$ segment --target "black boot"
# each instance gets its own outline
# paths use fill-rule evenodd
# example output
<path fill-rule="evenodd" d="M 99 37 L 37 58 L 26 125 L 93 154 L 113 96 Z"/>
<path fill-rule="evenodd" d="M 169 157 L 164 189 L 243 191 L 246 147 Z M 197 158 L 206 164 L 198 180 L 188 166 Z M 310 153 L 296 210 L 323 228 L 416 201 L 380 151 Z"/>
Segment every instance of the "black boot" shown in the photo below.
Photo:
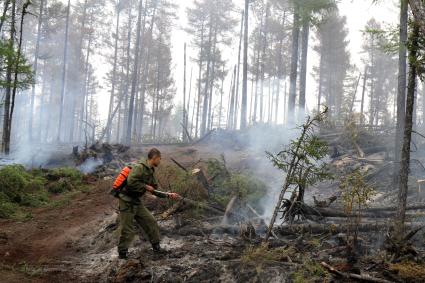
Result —
<path fill-rule="evenodd" d="M 119 251 L 119 259 L 126 259 L 124 260 L 128 259 L 128 253 L 125 249 L 125 251 Z"/>
<path fill-rule="evenodd" d="M 159 254 L 163 254 L 168 253 L 163 249 L 162 249 L 159 243 L 153 243 L 152 246 L 154 253 Z"/>

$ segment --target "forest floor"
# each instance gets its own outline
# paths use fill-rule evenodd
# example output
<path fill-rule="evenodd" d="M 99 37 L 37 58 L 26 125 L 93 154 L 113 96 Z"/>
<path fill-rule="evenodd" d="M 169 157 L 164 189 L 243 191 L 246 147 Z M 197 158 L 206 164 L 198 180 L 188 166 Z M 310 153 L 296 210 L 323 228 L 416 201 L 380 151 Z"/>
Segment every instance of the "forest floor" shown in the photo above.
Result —
<path fill-rule="evenodd" d="M 333 275 L 321 263 L 326 262 L 341 271 L 371 276 L 381 282 L 425 282 L 425 270 L 423 245 L 424 236 L 421 231 L 415 239 L 415 255 L 398 262 L 391 261 L 382 251 L 386 231 L 377 229 L 360 233 L 361 245 L 358 252 L 359 256 L 355 265 L 357 270 L 347 269 L 348 252 L 345 243 L 347 236 L 344 231 L 336 232 L 337 225 L 348 222 L 346 218 L 329 218 L 319 223 L 325 227 L 324 231 L 311 233 L 305 230 L 289 234 L 278 234 L 279 239 L 273 239 L 267 244 L 262 243 L 265 229 L 264 222 L 253 218 L 249 221 L 238 221 L 231 223 L 223 223 L 223 213 L 191 209 L 179 211 L 162 221 L 160 215 L 169 205 L 152 198 L 145 199 L 147 204 L 159 221 L 162 238 L 162 245 L 168 252 L 164 255 L 155 255 L 141 232 L 130 250 L 130 257 L 128 261 L 119 260 L 116 250 L 118 236 L 116 202 L 108 193 L 112 181 L 110 176 L 104 176 L 91 183 L 90 189 L 76 193 L 62 205 L 30 209 L 32 218 L 24 220 L 0 220 L 0 282 L 351 282 L 348 278 Z M 282 181 L 280 173 L 271 167 L 263 151 L 236 149 L 220 145 L 213 146 L 200 144 L 195 146 L 163 146 L 159 148 L 164 154 L 164 163 L 159 172 L 161 182 L 172 186 L 174 180 L 168 180 L 171 167 L 180 170 L 170 161 L 171 157 L 189 168 L 199 165 L 210 159 L 221 159 L 223 153 L 227 168 L 232 172 L 255 172 L 256 176 L 273 188 L 275 193 Z M 369 182 L 378 188 L 373 206 L 393 206 L 397 191 L 390 187 L 392 172 L 384 155 L 375 153 L 359 159 L 355 154 L 345 154 L 329 160 L 334 168 L 360 167 L 371 173 Z M 322 200 L 334 195 L 338 185 L 338 180 L 319 184 L 309 190 L 306 201 L 311 204 L 313 195 Z M 365 219 L 368 224 L 388 223 L 391 219 Z M 411 185 L 415 189 L 409 198 L 414 201 L 418 197 L 414 178 Z M 130 157 L 134 159 L 144 153 L 146 149 L 133 151 Z M 418 214 L 415 221 L 422 222 L 421 213 L 413 211 Z M 255 233 L 249 230 L 252 223 Z M 272 207 L 273 201 L 265 204 Z"/>

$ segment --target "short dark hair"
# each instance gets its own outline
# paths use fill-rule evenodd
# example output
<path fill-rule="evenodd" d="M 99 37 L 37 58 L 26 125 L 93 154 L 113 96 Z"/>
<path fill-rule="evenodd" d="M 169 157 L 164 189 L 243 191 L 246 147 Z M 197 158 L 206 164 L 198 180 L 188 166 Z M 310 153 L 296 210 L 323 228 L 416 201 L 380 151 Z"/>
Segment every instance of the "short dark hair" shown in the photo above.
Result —
<path fill-rule="evenodd" d="M 148 159 L 152 159 L 156 157 L 161 157 L 161 153 L 157 148 L 153 148 L 149 150 L 148 155 Z"/>

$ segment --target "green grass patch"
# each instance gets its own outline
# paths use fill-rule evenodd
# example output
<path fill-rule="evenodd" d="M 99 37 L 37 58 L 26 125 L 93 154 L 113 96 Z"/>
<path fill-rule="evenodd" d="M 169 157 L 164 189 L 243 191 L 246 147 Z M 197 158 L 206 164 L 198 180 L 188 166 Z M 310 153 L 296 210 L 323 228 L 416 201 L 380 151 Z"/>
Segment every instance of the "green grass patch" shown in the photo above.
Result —
<path fill-rule="evenodd" d="M 300 268 L 295 272 L 292 275 L 293 283 L 319 282 L 329 282 L 329 273 L 317 262 L 313 260 L 307 259 L 306 259 L 303 264 L 302 268 Z"/>
<path fill-rule="evenodd" d="M 27 220 L 32 218 L 29 208 L 34 207 L 51 206 L 56 207 L 68 203 L 71 197 L 75 195 L 75 192 L 87 191 L 89 186 L 83 182 L 83 174 L 74 168 L 58 168 L 50 170 L 38 169 L 26 170 L 22 165 L 11 165 L 0 168 L 0 218 L 9 218 L 19 220 Z M 53 200 L 52 195 L 62 194 L 60 198 Z"/>

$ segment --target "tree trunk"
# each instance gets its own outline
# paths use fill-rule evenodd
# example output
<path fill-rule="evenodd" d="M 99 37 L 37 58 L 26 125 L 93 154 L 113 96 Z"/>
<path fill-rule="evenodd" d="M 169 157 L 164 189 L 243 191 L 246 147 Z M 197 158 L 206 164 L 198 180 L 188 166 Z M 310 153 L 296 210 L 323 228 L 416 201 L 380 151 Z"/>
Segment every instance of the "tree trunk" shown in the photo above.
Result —
<path fill-rule="evenodd" d="M 108 118 L 109 120 L 112 114 L 114 102 L 115 89 L 116 81 L 116 72 L 118 55 L 118 51 L 119 29 L 121 9 L 120 8 L 120 3 L 118 0 L 116 7 L 117 11 L 116 22 L 115 36 L 114 49 L 114 54 L 112 75 L 111 88 L 108 113 Z M 111 125 L 108 125 L 108 127 L 106 130 L 106 142 L 110 143 L 111 131 Z"/>
<path fill-rule="evenodd" d="M 126 138 L 125 142 L 127 145 L 131 145 L 132 130 L 134 109 L 135 97 L 137 89 L 137 78 L 139 63 L 139 56 L 141 45 L 141 21 L 143 6 L 143 0 L 139 0 L 139 5 L 137 23 L 136 34 L 135 55 L 133 71 L 132 76 L 132 80 L 130 96 L 129 107 L 128 119 L 126 133 Z"/>
<path fill-rule="evenodd" d="M 212 19 L 210 19 L 208 36 L 207 51 L 207 67 L 205 79 L 204 95 L 203 102 L 201 125 L 200 134 L 202 138 L 204 136 L 206 132 L 208 104 L 208 92 L 209 88 L 210 72 L 210 67 L 212 59 L 212 53 L 211 55 L 212 46 L 213 28 L 212 23 Z"/>
<path fill-rule="evenodd" d="M 235 112 L 234 118 L 234 122 L 235 128 L 237 128 L 238 112 L 239 95 L 240 67 L 241 52 L 242 46 L 242 42 L 244 23 L 244 12 L 242 12 L 241 18 L 241 22 L 239 40 L 238 54 L 237 69 L 236 89 L 235 96 L 235 109 L 234 114 Z"/>
<path fill-rule="evenodd" d="M 412 11 L 417 23 L 418 24 L 422 34 L 425 35 L 425 20 L 424 22 L 425 16 L 425 4 L 420 0 L 408 0 L 409 3 Z"/>
<path fill-rule="evenodd" d="M 266 12 L 264 16 L 264 26 L 263 43 L 262 47 L 261 64 L 261 71 L 260 92 L 260 121 L 264 123 L 264 90 L 265 70 L 265 65 L 267 46 L 268 26 L 269 18 L 268 20 L 269 14 L 269 4 L 267 1 L 266 8 Z"/>
<path fill-rule="evenodd" d="M 219 111 L 218 124 L 218 128 L 222 129 L 221 128 L 222 110 L 223 108 L 223 101 L 224 87 L 223 89 L 224 83 L 224 74 L 223 77 L 221 81 L 220 98 Z M 223 75 L 225 72 L 225 68 L 223 64 Z"/>
<path fill-rule="evenodd" d="M 417 59 L 419 35 L 419 26 L 415 24 L 411 37 L 411 46 L 409 52 L 409 74 L 407 94 L 405 119 L 404 128 L 404 137 L 401 155 L 399 188 L 398 199 L 398 206 L 396 226 L 396 239 L 402 239 L 405 231 L 405 216 L 407 199 L 408 189 L 408 181 L 410 158 L 411 139 L 413 123 L 413 115 L 415 96 L 417 69 L 416 65 Z"/>
<path fill-rule="evenodd" d="M 1 34 L 2 30 L 4 23 L 5 22 L 7 17 L 6 16 L 11 0 L 6 0 L 4 3 L 3 10 L 2 14 L 0 18 L 0 32 Z"/>
<path fill-rule="evenodd" d="M 132 5 L 128 5 L 128 22 L 127 39 L 126 60 L 126 69 L 125 88 L 123 94 L 123 98 L 120 100 L 124 99 L 124 110 L 123 108 L 124 113 L 123 118 L 123 135 L 120 139 L 116 140 L 119 141 L 123 142 L 127 127 L 126 128 L 126 124 L 128 120 L 128 97 L 130 82 L 130 68 L 131 52 L 131 48 L 132 26 Z"/>
<path fill-rule="evenodd" d="M 12 82 L 13 62 L 13 58 L 9 55 L 7 58 L 6 83 L 5 95 L 4 104 L 4 111 L 3 128 L 2 147 L 3 151 L 7 156 L 10 151 L 10 130 L 11 126 L 10 115 L 10 110 L 12 91 Z M 16 7 L 16 1 L 12 1 L 11 16 L 11 23 L 9 43 L 9 49 L 13 51 L 14 45 L 14 40 L 16 31 L 15 27 Z"/>
<path fill-rule="evenodd" d="M 70 0 L 68 0 L 68 3 L 66 17 L 65 31 L 64 46 L 63 59 L 62 72 L 61 87 L 60 102 L 58 130 L 57 137 L 57 139 L 58 143 L 61 139 L 61 133 L 63 118 L 64 103 L 64 99 L 66 87 L 67 66 L 68 54 L 68 39 L 69 29 L 70 11 L 71 7 Z"/>
<path fill-rule="evenodd" d="M 156 6 L 157 2 L 155 2 L 155 5 L 150 25 L 149 32 L 149 36 L 150 44 L 146 44 L 147 48 L 143 68 L 142 87 L 141 91 L 140 106 L 140 114 L 138 119 L 140 124 L 139 128 L 138 139 L 140 142 L 142 141 L 145 111 L 145 102 L 146 90 L 147 78 L 150 64 L 151 56 L 150 56 L 152 41 L 153 32 L 153 28 L 155 23 L 156 15 Z M 145 7 L 147 4 L 147 2 L 145 2 Z"/>
<path fill-rule="evenodd" d="M 279 123 L 278 122 L 279 104 L 281 84 L 281 80 L 283 76 L 282 71 L 282 64 L 283 64 L 282 60 L 283 54 L 282 55 L 283 49 L 283 45 L 284 33 L 283 31 L 285 27 L 286 16 L 286 12 L 285 10 L 283 15 L 282 22 L 282 29 L 280 35 L 278 51 L 279 50 L 278 56 L 277 83 L 276 97 L 275 114 L 275 124 Z"/>
<path fill-rule="evenodd" d="M 234 108 L 234 100 L 235 90 L 236 72 L 236 67 L 235 65 L 233 72 L 231 87 L 230 95 L 229 100 L 229 110 L 227 122 L 227 128 L 229 129 L 233 129 L 233 121 L 234 121 L 233 117 L 234 113 L 233 114 Z"/>
<path fill-rule="evenodd" d="M 188 138 L 191 138 L 189 131 L 188 131 L 189 121 L 190 103 L 192 90 L 192 79 L 193 69 L 192 67 L 190 73 L 189 86 L 189 90 L 187 102 L 186 111 L 186 118 L 185 125 L 187 127 L 183 130 L 187 131 L 189 135 L 188 134 Z"/>
<path fill-rule="evenodd" d="M 307 69 L 308 50 L 309 38 L 310 23 L 306 20 L 304 24 L 303 23 L 302 38 L 302 51 L 301 60 L 300 83 L 300 92 L 299 103 L 300 119 L 305 113 L 305 109 L 306 91 Z"/>
<path fill-rule="evenodd" d="M 186 70 L 187 66 L 186 59 L 186 43 L 184 43 L 184 65 L 183 84 L 183 104 L 182 109 L 183 107 L 182 124 L 182 138 L 183 142 L 186 142 L 187 139 L 185 133 L 185 129 L 187 129 L 187 125 L 186 121 L 187 121 L 186 117 L 187 113 L 186 108 Z"/>
<path fill-rule="evenodd" d="M 33 70 L 34 74 L 34 78 L 35 82 L 32 86 L 31 94 L 29 120 L 29 140 L 32 141 L 33 139 L 33 124 L 34 108 L 35 92 L 35 88 L 37 80 L 38 60 L 39 54 L 39 50 L 41 38 L 41 27 L 43 20 L 44 0 L 40 0 L 40 4 L 39 11 L 37 27 L 37 34 L 35 51 L 34 58 Z"/>
<path fill-rule="evenodd" d="M 400 169 L 401 151 L 401 146 L 403 138 L 403 125 L 405 117 L 406 97 L 406 79 L 407 67 L 406 58 L 407 44 L 408 22 L 408 5 L 407 0 L 401 0 L 400 21 L 399 44 L 398 78 L 397 105 L 397 115 L 395 144 L 394 159 L 394 184 L 398 184 L 398 173 Z"/>
<path fill-rule="evenodd" d="M 257 54 L 256 56 L 256 60 L 255 67 L 256 65 L 255 84 L 255 93 L 253 109 L 253 115 L 252 119 L 254 123 L 257 121 L 258 99 L 258 83 L 260 72 L 260 60 L 261 46 L 258 46 Z M 263 17 L 261 17 L 261 19 L 259 31 L 259 43 L 262 35 L 263 25 Z"/>
<path fill-rule="evenodd" d="M 197 105 L 196 118 L 195 133 L 195 137 L 197 138 L 198 137 L 199 119 L 200 105 L 201 101 L 202 83 L 202 78 L 203 58 L 203 52 L 204 36 L 204 32 L 205 28 L 203 22 L 201 30 L 201 40 L 200 47 L 201 45 L 199 56 L 199 60 L 198 58 L 199 64 L 198 83 L 198 90 Z"/>
<path fill-rule="evenodd" d="M 320 55 L 319 72 L 319 76 L 318 91 L 317 110 L 319 112 L 321 107 L 322 101 L 321 102 L 322 97 L 323 81 L 323 69 L 324 61 L 323 56 L 324 58 L 324 51 L 322 47 L 321 49 Z M 332 110 L 333 109 L 330 109 L 331 111 L 330 111 L 332 115 Z M 328 106 L 329 108 L 329 105 Z"/>
<path fill-rule="evenodd" d="M 27 9 L 30 4 L 31 4 L 30 0 L 26 0 L 26 2 L 24 2 L 21 14 L 20 24 L 19 39 L 17 51 L 17 56 L 15 60 L 14 68 L 13 73 L 14 71 L 14 74 L 11 103 L 10 111 L 9 124 L 9 128 L 7 132 L 9 136 L 9 144 L 12 130 L 13 116 L 15 105 L 15 101 L 17 90 L 18 85 L 19 67 L 22 55 L 23 30 L 24 26 L 24 20 L 25 16 L 27 13 Z M 13 13 L 15 12 L 14 10 Z"/>
<path fill-rule="evenodd" d="M 290 70 L 290 86 L 288 104 L 288 112 L 287 117 L 290 124 L 294 123 L 294 113 L 296 98 L 297 77 L 298 71 L 298 65 L 299 43 L 299 32 L 300 34 L 298 7 L 295 3 L 293 20 L 292 37 L 291 65 Z"/>
<path fill-rule="evenodd" d="M 244 19 L 244 39 L 243 62 L 243 73 L 242 90 L 241 113 L 240 121 L 241 119 L 240 126 L 241 130 L 245 129 L 247 125 L 247 103 L 248 97 L 247 99 L 248 68 L 248 38 L 249 4 L 249 0 L 245 0 Z"/>
<path fill-rule="evenodd" d="M 213 91 L 215 79 L 215 72 L 216 62 L 215 58 L 217 41 L 217 28 L 216 28 L 214 33 L 213 48 L 213 59 L 212 66 L 210 83 L 209 90 L 209 94 L 208 113 L 207 118 L 208 124 L 207 126 L 208 130 L 211 130 L 213 126 L 212 123 L 213 118 L 212 117 L 212 113 L 213 95 Z"/>
<path fill-rule="evenodd" d="M 363 82 L 363 87 L 361 101 L 360 118 L 360 124 L 363 125 L 364 125 L 364 109 L 365 97 L 366 87 L 368 71 L 367 65 L 365 66 Z"/>

